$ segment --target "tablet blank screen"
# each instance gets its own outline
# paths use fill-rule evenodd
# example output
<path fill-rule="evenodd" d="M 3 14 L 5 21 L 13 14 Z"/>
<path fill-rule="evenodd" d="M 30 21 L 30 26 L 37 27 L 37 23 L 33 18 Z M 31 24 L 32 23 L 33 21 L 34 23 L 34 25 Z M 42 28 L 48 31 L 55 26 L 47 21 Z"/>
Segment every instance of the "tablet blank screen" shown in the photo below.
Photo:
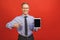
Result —
<path fill-rule="evenodd" d="M 40 19 L 34 19 L 34 26 L 36 27 L 40 27 Z"/>

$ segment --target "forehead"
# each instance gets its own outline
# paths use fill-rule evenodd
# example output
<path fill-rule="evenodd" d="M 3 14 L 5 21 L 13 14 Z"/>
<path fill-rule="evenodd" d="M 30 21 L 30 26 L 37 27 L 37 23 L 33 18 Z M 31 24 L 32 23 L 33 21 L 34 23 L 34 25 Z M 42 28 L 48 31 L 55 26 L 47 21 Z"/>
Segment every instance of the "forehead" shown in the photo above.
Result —
<path fill-rule="evenodd" d="M 29 7 L 29 5 L 27 4 L 23 4 L 22 8 L 23 7 Z"/>

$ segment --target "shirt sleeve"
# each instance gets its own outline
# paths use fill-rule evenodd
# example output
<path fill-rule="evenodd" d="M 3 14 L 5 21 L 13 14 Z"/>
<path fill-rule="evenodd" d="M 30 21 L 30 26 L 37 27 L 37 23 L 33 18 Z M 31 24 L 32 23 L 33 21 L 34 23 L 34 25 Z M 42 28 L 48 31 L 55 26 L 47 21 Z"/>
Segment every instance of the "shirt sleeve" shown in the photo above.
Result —
<path fill-rule="evenodd" d="M 34 18 L 33 16 L 31 22 L 33 22 L 29 25 L 31 30 L 33 31 L 34 29 Z"/>
<path fill-rule="evenodd" d="M 13 29 L 11 28 L 15 26 L 13 26 L 16 22 L 17 24 L 17 17 L 15 18 L 11 21 L 6 24 L 6 27 L 10 29 Z"/>

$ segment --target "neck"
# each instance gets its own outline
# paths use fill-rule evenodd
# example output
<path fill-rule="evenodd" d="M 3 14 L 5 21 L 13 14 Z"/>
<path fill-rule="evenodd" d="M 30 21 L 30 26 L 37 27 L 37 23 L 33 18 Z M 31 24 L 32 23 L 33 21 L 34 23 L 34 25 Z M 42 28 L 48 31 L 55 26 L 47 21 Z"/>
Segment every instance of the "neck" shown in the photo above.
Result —
<path fill-rule="evenodd" d="M 27 15 L 29 14 L 25 14 L 23 15 Z"/>
<path fill-rule="evenodd" d="M 28 14 L 23 14 L 26 15 Z"/>

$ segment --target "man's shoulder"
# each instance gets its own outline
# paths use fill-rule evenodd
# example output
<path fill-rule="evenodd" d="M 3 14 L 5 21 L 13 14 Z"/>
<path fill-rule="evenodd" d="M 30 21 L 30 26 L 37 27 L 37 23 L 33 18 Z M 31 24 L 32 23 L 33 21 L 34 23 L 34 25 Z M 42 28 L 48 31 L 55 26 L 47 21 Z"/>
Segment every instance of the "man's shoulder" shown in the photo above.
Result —
<path fill-rule="evenodd" d="M 15 18 L 21 18 L 22 16 L 21 14 L 20 16 L 16 16 Z M 30 15 L 29 16 L 30 18 L 34 18 L 34 16 Z"/>
<path fill-rule="evenodd" d="M 17 18 L 21 18 L 21 16 L 16 16 L 15 19 Z"/>
<path fill-rule="evenodd" d="M 30 18 L 34 18 L 34 16 L 30 15 L 29 16 Z"/>

